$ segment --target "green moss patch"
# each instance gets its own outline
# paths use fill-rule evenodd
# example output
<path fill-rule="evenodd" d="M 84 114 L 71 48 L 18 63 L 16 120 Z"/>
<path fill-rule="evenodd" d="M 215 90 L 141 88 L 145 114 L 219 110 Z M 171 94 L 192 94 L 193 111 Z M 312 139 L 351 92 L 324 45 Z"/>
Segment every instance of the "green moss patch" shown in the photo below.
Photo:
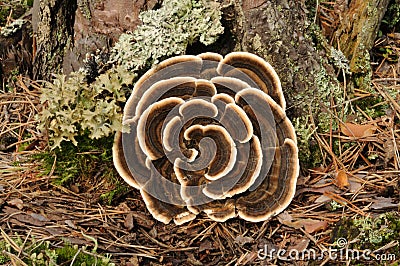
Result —
<path fill-rule="evenodd" d="M 333 229 L 331 239 L 333 243 L 341 238 L 345 238 L 350 245 L 349 248 L 362 250 L 369 249 L 372 251 L 379 249 L 389 243 L 400 239 L 400 215 L 396 212 L 389 212 L 380 215 L 374 218 L 366 217 L 355 219 L 342 218 L 335 228 Z M 385 251 L 390 252 L 398 256 L 400 255 L 397 245 L 393 248 Z"/>

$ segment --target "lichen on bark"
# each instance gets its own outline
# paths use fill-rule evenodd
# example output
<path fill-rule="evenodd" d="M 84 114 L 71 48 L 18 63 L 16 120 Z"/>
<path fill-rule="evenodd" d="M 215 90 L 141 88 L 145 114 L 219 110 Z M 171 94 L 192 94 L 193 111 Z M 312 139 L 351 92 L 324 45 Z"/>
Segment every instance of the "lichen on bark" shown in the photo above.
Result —
<path fill-rule="evenodd" d="M 350 70 L 354 77 L 353 81 L 350 85 L 350 88 L 356 87 L 365 90 L 370 90 L 372 72 L 370 64 L 370 56 L 369 52 L 373 46 L 376 37 L 382 20 L 388 6 L 390 0 L 354 0 L 350 2 L 349 7 L 344 10 L 340 20 L 339 26 L 333 36 L 334 45 L 340 48 L 343 53 L 349 60 Z"/>
<path fill-rule="evenodd" d="M 317 143 L 310 137 L 315 129 L 321 132 L 326 132 L 330 127 L 331 115 L 330 111 L 331 105 L 342 101 L 343 96 L 332 67 L 329 63 L 329 55 L 323 50 L 317 50 L 313 39 L 315 28 L 309 21 L 306 15 L 306 8 L 301 1 L 293 1 L 277 0 L 264 2 L 246 1 L 234 1 L 236 16 L 241 17 L 235 25 L 233 31 L 239 43 L 235 49 L 252 52 L 264 58 L 270 62 L 280 77 L 288 107 L 286 111 L 289 116 L 297 127 L 300 157 L 304 166 L 308 166 L 320 163 L 321 158 L 318 153 Z M 306 127 L 303 125 L 310 125 L 313 120 L 315 127 Z"/>

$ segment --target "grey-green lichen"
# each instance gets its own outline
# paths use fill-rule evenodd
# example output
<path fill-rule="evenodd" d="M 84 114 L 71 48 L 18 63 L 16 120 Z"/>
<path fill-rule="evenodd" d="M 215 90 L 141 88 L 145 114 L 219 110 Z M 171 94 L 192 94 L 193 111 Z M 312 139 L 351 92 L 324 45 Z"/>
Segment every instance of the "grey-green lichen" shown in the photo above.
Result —
<path fill-rule="evenodd" d="M 309 114 L 312 115 L 314 120 L 312 121 L 310 116 L 301 116 L 294 121 L 294 125 L 298 138 L 299 155 L 303 162 L 310 166 L 316 165 L 322 162 L 320 149 L 314 148 L 310 144 L 313 139 L 313 135 L 315 132 L 326 133 L 330 131 L 330 129 L 335 130 L 339 127 L 332 115 L 332 103 L 345 108 L 342 104 L 344 101 L 344 96 L 338 81 L 331 77 L 326 70 L 321 59 L 319 71 L 310 73 L 314 78 L 314 84 L 309 84 L 310 87 L 316 86 L 316 91 L 306 91 L 303 93 L 299 93 L 293 97 L 295 101 L 301 104 L 304 110 L 309 110 Z"/>
<path fill-rule="evenodd" d="M 346 57 L 342 52 L 342 51 L 335 49 L 332 47 L 330 47 L 330 58 L 336 68 L 340 70 L 344 71 L 345 74 L 350 74 L 350 70 L 349 61 Z"/>
<path fill-rule="evenodd" d="M 40 122 L 40 129 L 47 130 L 52 148 L 59 147 L 62 141 L 70 141 L 77 146 L 76 137 L 88 134 L 89 138 L 96 139 L 108 136 L 122 129 L 122 113 L 121 106 L 125 103 L 128 92 L 133 85 L 135 79 L 140 71 L 150 67 L 160 60 L 173 55 L 183 54 L 188 45 L 197 40 L 206 45 L 213 43 L 223 31 L 221 23 L 221 12 L 217 3 L 200 0 L 173 0 L 165 1 L 160 9 L 142 12 L 139 16 L 143 23 L 133 33 L 122 34 L 119 40 L 113 48 L 110 60 L 106 63 L 112 67 L 100 74 L 96 71 L 89 81 L 86 67 L 80 71 L 72 73 L 68 79 L 65 75 L 57 75 L 52 83 L 47 83 L 42 92 L 41 99 L 42 103 L 47 103 L 47 107 L 42 111 L 38 118 Z M 97 63 L 95 55 L 94 57 L 93 63 Z"/>
<path fill-rule="evenodd" d="M 333 119 L 332 114 L 331 106 L 334 104 L 341 106 L 345 99 L 344 100 L 343 92 L 337 80 L 332 80 L 332 77 L 329 76 L 325 68 L 321 66 L 320 71 L 315 74 L 315 80 L 318 90 L 318 98 L 320 101 L 320 103 L 315 103 L 315 108 L 320 108 L 317 116 L 318 120 L 318 126 L 321 132 L 329 132 L 332 126 L 333 130 L 337 129 L 336 120 L 337 119 Z M 344 108 L 344 106 L 341 107 Z"/>
<path fill-rule="evenodd" d="M 136 70 L 143 68 L 147 64 L 152 65 L 157 63 L 161 58 L 184 53 L 188 45 L 197 40 L 206 45 L 213 43 L 224 30 L 221 24 L 221 11 L 216 3 L 204 0 L 171 0 L 164 2 L 163 6 L 157 10 L 151 10 L 141 13 L 139 17 L 143 23 L 131 34 L 122 34 L 118 42 L 113 49 L 113 60 L 127 69 Z"/>
<path fill-rule="evenodd" d="M 62 141 L 70 141 L 77 146 L 76 135 L 82 135 L 87 132 L 90 138 L 95 139 L 107 136 L 122 128 L 121 119 L 121 110 L 120 105 L 126 101 L 125 95 L 129 85 L 131 84 L 136 75 L 119 67 L 111 70 L 99 76 L 93 83 L 89 84 L 85 81 L 85 74 L 77 72 L 72 73 L 68 79 L 65 75 L 57 75 L 53 82 L 48 84 L 42 89 L 41 100 L 42 103 L 47 102 L 47 107 L 41 112 L 39 120 L 40 122 L 39 129 L 43 130 L 48 129 L 49 137 L 51 141 L 52 148 L 59 147 Z"/>
<path fill-rule="evenodd" d="M 90 20 L 92 16 L 91 13 L 89 0 L 78 0 L 77 5 L 78 3 L 78 7 L 83 16 L 87 19 Z"/>
<path fill-rule="evenodd" d="M 311 152 L 309 148 L 309 142 L 311 139 L 317 128 L 313 128 L 312 123 L 307 122 L 306 124 L 305 121 L 299 117 L 297 117 L 293 122 L 294 127 L 297 135 L 299 151 L 300 153 L 300 158 L 307 158 L 311 157 Z"/>
<path fill-rule="evenodd" d="M 26 22 L 27 21 L 22 19 L 18 19 L 7 25 L 1 28 L 0 35 L 7 37 L 12 35 L 22 28 L 22 27 Z"/>
<path fill-rule="evenodd" d="M 338 129 L 337 120 L 334 115 L 333 106 L 337 106 L 340 114 L 346 113 L 347 107 L 344 103 L 345 101 L 345 95 L 344 91 L 336 77 L 328 73 L 326 66 L 331 64 L 338 70 L 342 72 L 346 75 L 349 73 L 349 62 L 342 52 L 333 48 L 329 45 L 316 24 L 309 23 L 306 38 L 312 40 L 317 50 L 321 51 L 327 55 L 319 58 L 319 67 L 314 68 L 309 74 L 309 78 L 303 80 L 309 89 L 290 95 L 295 103 L 300 105 L 302 110 L 307 110 L 309 115 L 305 115 L 298 118 L 294 123 L 295 129 L 297 133 L 300 158 L 302 158 L 302 162 L 309 166 L 319 165 L 322 161 L 322 154 L 317 144 L 316 140 L 313 136 L 315 132 L 324 133 Z M 294 70 L 295 74 L 298 74 L 296 63 L 290 63 L 290 67 Z"/>

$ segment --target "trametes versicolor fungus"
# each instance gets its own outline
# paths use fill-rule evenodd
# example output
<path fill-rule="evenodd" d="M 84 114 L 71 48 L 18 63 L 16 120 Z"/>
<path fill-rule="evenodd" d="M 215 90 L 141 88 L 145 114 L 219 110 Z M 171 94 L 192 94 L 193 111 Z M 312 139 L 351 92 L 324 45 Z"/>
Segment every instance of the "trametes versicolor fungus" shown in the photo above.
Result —
<path fill-rule="evenodd" d="M 115 166 L 119 173 L 129 185 L 139 189 L 149 211 L 159 221 L 169 223 L 172 219 L 178 225 L 194 219 L 202 211 L 213 220 L 222 222 L 237 216 L 248 221 L 257 222 L 266 220 L 284 210 L 290 203 L 294 195 L 299 170 L 298 155 L 295 131 L 285 112 L 285 102 L 279 78 L 273 68 L 261 58 L 253 54 L 242 52 L 233 52 L 224 57 L 214 53 L 206 53 L 195 56 L 188 55 L 173 57 L 162 62 L 142 76 L 136 83 L 124 110 L 123 122 L 129 132 L 116 134 L 113 152 Z"/>

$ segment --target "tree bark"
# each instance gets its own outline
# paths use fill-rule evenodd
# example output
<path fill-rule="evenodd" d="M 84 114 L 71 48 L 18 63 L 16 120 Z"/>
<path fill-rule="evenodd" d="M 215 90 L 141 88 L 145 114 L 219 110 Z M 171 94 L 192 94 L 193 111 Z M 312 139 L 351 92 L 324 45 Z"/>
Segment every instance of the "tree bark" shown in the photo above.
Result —
<path fill-rule="evenodd" d="M 307 16 L 308 11 L 303 1 L 275 0 L 268 1 L 262 0 L 235 0 L 234 9 L 231 13 L 232 32 L 236 41 L 236 50 L 242 50 L 254 53 L 264 58 L 271 63 L 280 77 L 287 104 L 287 113 L 297 128 L 304 129 L 309 125 L 314 124 L 322 131 L 329 131 L 332 119 L 329 110 L 341 95 L 343 90 L 339 87 L 334 68 L 331 63 L 329 48 L 326 40 L 314 24 L 310 22 Z M 365 3 L 361 0 L 352 0 L 349 11 L 360 12 L 359 19 L 352 22 L 351 18 L 344 20 L 339 27 L 343 33 L 338 35 L 341 42 L 340 48 L 346 48 L 346 53 L 351 54 L 357 51 L 367 52 L 372 46 L 375 39 L 380 22 L 385 12 L 388 0 L 370 0 Z M 306 165 L 312 164 L 315 157 L 312 152 L 318 145 L 304 135 L 299 135 L 300 155 Z M 368 22 L 367 27 L 371 27 L 369 31 L 362 32 L 354 29 L 361 29 L 361 25 Z M 322 48 L 317 49 L 318 39 L 322 39 Z M 342 40 L 340 36 L 344 36 L 346 32 L 348 37 Z M 373 17 L 368 17 L 369 12 L 375 13 Z M 360 10 L 356 9 L 364 7 Z"/>
<path fill-rule="evenodd" d="M 241 50 L 254 53 L 266 59 L 274 68 L 280 77 L 287 104 L 287 114 L 294 124 L 310 125 L 313 118 L 317 126 L 324 117 L 320 115 L 330 106 L 331 89 L 336 82 L 333 73 L 333 69 L 328 63 L 327 57 L 324 51 L 315 49 L 315 44 L 311 38 L 312 26 L 307 17 L 305 4 L 299 1 L 274 0 L 270 1 L 248 0 L 236 0 L 234 8 L 235 15 L 231 15 L 232 19 L 232 32 L 237 43 L 235 50 Z M 308 160 L 311 156 L 311 151 L 314 144 L 304 137 L 298 136 L 302 140 L 300 152 L 305 164 L 309 164 Z M 309 113 L 313 114 L 311 118 Z"/>
<path fill-rule="evenodd" d="M 320 73 L 323 67 L 330 74 L 333 69 L 327 64 L 323 64 L 326 57 L 324 51 L 319 51 L 315 49 L 315 45 L 310 37 L 310 23 L 307 18 L 306 13 L 306 8 L 301 1 L 288 1 L 284 0 L 264 1 L 254 1 L 244 0 L 240 5 L 238 0 L 236 3 L 236 9 L 239 15 L 236 19 L 236 25 L 235 34 L 238 41 L 236 49 L 248 51 L 260 55 L 272 64 L 280 77 L 289 108 L 288 112 L 295 116 L 300 116 L 308 113 L 308 110 L 304 110 L 304 103 L 300 101 L 308 98 L 308 102 L 318 96 L 318 88 L 317 73 Z M 298 95 L 303 95 L 299 102 Z"/>
<path fill-rule="evenodd" d="M 134 31 L 140 23 L 139 17 L 139 13 L 144 10 L 152 9 L 158 2 L 158 0 L 104 0 L 100 1 L 96 0 L 78 0 L 78 8 L 76 12 L 74 28 L 74 43 L 73 48 L 67 51 L 64 58 L 63 67 L 63 72 L 67 74 L 78 69 L 83 66 L 83 59 L 87 53 L 93 53 L 97 50 L 106 51 L 117 41 L 122 33 L 129 31 Z"/>
<path fill-rule="evenodd" d="M 34 60 L 33 77 L 35 79 L 50 79 L 52 73 L 60 72 L 63 60 L 65 50 L 69 48 L 73 40 L 73 29 L 75 16 L 75 12 L 77 7 L 77 0 L 71 0 L 65 1 L 63 0 L 35 0 L 34 7 L 35 12 L 32 19 L 34 28 L 36 30 L 36 40 L 37 48 Z"/>
<path fill-rule="evenodd" d="M 34 66 L 34 78 L 48 79 L 52 73 L 60 72 L 62 68 L 64 74 L 68 74 L 73 71 L 77 71 L 83 64 L 83 60 L 87 53 L 93 53 L 97 50 L 105 50 L 115 42 L 123 32 L 129 31 L 133 31 L 140 22 L 138 16 L 141 11 L 151 9 L 160 1 L 158 0 L 73 0 L 69 1 L 57 0 L 35 0 L 33 10 L 33 16 L 32 21 L 34 32 L 36 33 L 37 51 Z"/>
<path fill-rule="evenodd" d="M 340 23 L 338 28 L 334 34 L 334 42 L 337 46 L 349 60 L 349 65 L 351 73 L 354 74 L 354 79 L 350 87 L 358 87 L 364 90 L 369 90 L 371 76 L 370 57 L 369 52 L 373 46 L 383 17 L 387 9 L 390 0 L 352 0 L 348 8 L 344 10 L 340 18 L 339 17 Z"/>
<path fill-rule="evenodd" d="M 349 7 L 343 14 L 340 25 L 335 34 L 335 40 L 340 49 L 349 60 L 350 62 L 350 72 L 357 73 L 363 72 L 363 66 L 362 61 L 372 48 L 380 26 L 383 17 L 389 4 L 389 0 L 352 0 Z"/>

